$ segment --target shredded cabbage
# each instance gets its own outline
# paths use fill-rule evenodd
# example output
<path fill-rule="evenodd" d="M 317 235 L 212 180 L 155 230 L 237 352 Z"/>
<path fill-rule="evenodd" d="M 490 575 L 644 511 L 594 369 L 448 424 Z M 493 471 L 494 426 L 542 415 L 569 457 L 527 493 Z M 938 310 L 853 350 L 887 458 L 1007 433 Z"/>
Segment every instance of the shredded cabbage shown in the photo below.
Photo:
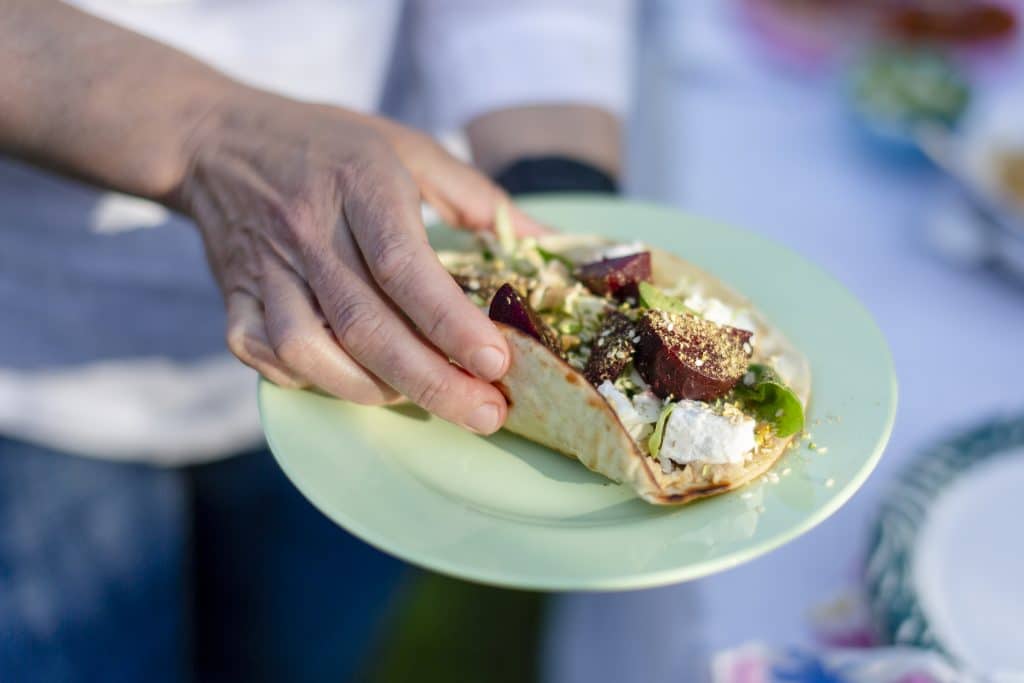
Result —
<path fill-rule="evenodd" d="M 499 241 L 500 247 L 505 254 L 510 254 L 515 250 L 517 242 L 514 223 L 511 218 L 510 208 L 508 203 L 503 201 L 499 203 L 496 209 L 494 229 Z"/>

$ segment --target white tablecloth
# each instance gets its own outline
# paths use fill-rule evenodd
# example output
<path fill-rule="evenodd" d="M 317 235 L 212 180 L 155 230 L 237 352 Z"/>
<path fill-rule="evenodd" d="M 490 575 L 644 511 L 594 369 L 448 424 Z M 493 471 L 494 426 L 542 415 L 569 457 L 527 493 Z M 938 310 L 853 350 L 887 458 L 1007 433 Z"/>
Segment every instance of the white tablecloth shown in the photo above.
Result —
<path fill-rule="evenodd" d="M 856 582 L 873 515 L 894 476 L 922 446 L 992 416 L 1024 412 L 1024 369 L 1018 357 L 1024 341 L 1024 292 L 990 275 L 955 270 L 933 257 L 923 242 L 923 221 L 943 189 L 942 180 L 927 168 L 896 165 L 877 156 L 852 135 L 833 74 L 795 73 L 770 60 L 738 29 L 731 4 L 713 0 L 663 1 L 656 3 L 640 91 L 645 107 L 635 127 L 632 170 L 633 192 L 767 235 L 819 264 L 852 291 L 869 308 L 891 345 L 901 389 L 893 438 L 877 470 L 850 503 L 810 533 L 775 552 L 721 575 L 635 597 L 581 596 L 565 598 L 557 611 L 549 644 L 566 649 L 548 660 L 550 677 L 562 681 L 614 680 L 608 671 L 631 672 L 647 682 L 694 680 L 699 654 L 755 639 L 783 645 L 809 642 L 808 611 Z M 656 639 L 661 647 L 645 648 L 624 645 L 628 638 Z M 641 632 L 618 633 L 615 624 L 636 629 L 638 621 L 647 621 Z M 687 639 L 672 638 L 686 624 Z"/>

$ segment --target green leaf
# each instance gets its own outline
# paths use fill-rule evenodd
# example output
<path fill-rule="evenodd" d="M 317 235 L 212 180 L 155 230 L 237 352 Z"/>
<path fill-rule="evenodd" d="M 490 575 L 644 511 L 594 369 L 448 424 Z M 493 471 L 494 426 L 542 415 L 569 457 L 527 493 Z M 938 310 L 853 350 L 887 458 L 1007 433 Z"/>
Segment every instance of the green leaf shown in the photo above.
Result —
<path fill-rule="evenodd" d="M 567 318 L 558 324 L 558 330 L 563 334 L 577 334 L 582 331 L 582 324 L 577 320 L 571 318 Z"/>
<path fill-rule="evenodd" d="M 789 436 L 802 430 L 804 425 L 804 410 L 799 398 L 784 384 L 771 367 L 753 363 L 744 377 L 733 390 L 735 397 L 742 402 L 745 408 L 755 414 L 759 420 L 770 423 L 779 437 Z"/>
<path fill-rule="evenodd" d="M 665 311 L 680 314 L 685 314 L 698 315 L 696 312 L 686 306 L 682 300 L 664 293 L 657 287 L 647 282 L 642 281 L 638 283 L 640 304 L 646 308 Z"/>
<path fill-rule="evenodd" d="M 656 423 L 655 428 L 648 441 L 648 448 L 652 457 L 657 457 L 660 451 L 664 435 L 664 431 L 665 425 L 670 415 L 677 404 L 675 403 L 668 403 L 662 410 Z"/>
<path fill-rule="evenodd" d="M 553 260 L 563 263 L 571 271 L 576 265 L 566 256 L 548 250 L 538 245 L 536 248 L 543 261 L 547 263 Z"/>

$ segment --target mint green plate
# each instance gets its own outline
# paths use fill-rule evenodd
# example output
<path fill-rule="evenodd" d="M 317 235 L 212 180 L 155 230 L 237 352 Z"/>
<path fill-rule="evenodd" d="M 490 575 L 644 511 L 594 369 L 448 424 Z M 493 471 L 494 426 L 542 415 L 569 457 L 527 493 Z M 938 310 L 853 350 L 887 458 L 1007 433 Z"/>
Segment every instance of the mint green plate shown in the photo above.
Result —
<path fill-rule="evenodd" d="M 505 432 L 488 438 L 473 435 L 413 407 L 364 408 L 310 392 L 282 389 L 264 380 L 259 387 L 260 414 L 270 447 L 292 482 L 328 517 L 366 542 L 412 563 L 453 576 L 494 585 L 541 590 L 606 590 L 650 587 L 697 578 L 733 567 L 790 541 L 827 518 L 855 493 L 878 462 L 891 431 L 896 405 L 896 380 L 887 344 L 864 308 L 834 280 L 790 251 L 753 234 L 649 204 L 619 200 L 566 196 L 528 200 L 522 204 L 531 214 L 562 231 L 602 234 L 621 240 L 640 240 L 670 250 L 711 271 L 746 295 L 808 356 L 814 376 L 808 427 L 820 452 L 802 446 L 784 456 L 767 476 L 737 491 L 678 508 L 654 507 L 635 498 L 630 491 L 545 448 Z M 433 230 L 434 237 L 443 241 L 445 230 Z"/>

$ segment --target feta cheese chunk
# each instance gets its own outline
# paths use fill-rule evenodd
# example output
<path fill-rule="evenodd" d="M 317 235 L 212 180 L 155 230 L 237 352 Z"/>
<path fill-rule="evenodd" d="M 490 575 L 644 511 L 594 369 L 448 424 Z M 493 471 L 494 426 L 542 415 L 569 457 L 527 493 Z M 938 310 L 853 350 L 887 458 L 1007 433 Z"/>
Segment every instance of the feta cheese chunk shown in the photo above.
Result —
<path fill-rule="evenodd" d="M 640 406 L 643 412 L 639 411 L 632 401 L 610 381 L 606 380 L 596 388 L 610 405 L 629 434 L 636 440 L 641 440 L 653 430 L 652 423 L 656 422 L 660 408 L 660 401 L 655 395 L 651 394 L 658 403 L 658 410 L 651 411 L 648 405 L 642 402 Z M 640 394 L 637 399 L 644 395 Z"/>
<path fill-rule="evenodd" d="M 698 293 L 693 293 L 684 300 L 684 305 L 693 310 L 699 313 L 706 319 L 719 325 L 732 325 L 734 320 L 734 310 L 718 299 L 711 297 L 705 297 Z"/>
<path fill-rule="evenodd" d="M 749 310 L 745 308 L 734 309 L 715 297 L 706 297 L 696 291 L 684 299 L 684 305 L 690 309 L 700 314 L 706 319 L 719 325 L 726 325 L 749 331 L 756 332 L 755 322 Z M 751 345 L 755 345 L 755 338 L 753 335 L 750 340 Z"/>
<path fill-rule="evenodd" d="M 632 404 L 635 411 L 644 422 L 651 424 L 656 423 L 663 406 L 662 400 L 650 390 L 646 389 L 633 397 Z"/>
<path fill-rule="evenodd" d="M 756 422 L 739 413 L 725 416 L 716 414 L 704 403 L 683 399 L 677 403 L 666 423 L 664 437 L 659 455 L 678 464 L 687 464 L 696 462 L 712 464 L 742 464 L 753 451 L 756 445 L 754 430 Z"/>
<path fill-rule="evenodd" d="M 579 283 L 575 283 L 566 293 L 563 309 L 564 312 L 577 318 L 584 322 L 595 321 L 610 308 L 609 302 L 602 297 L 596 296 Z"/>

